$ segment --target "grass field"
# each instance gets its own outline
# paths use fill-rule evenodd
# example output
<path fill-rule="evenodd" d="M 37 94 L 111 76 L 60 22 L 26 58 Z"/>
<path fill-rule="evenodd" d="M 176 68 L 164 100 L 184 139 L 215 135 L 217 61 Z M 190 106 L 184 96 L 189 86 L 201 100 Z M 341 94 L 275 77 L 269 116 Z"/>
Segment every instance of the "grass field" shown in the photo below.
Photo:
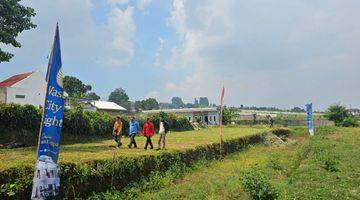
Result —
<path fill-rule="evenodd" d="M 124 146 L 118 149 L 115 148 L 115 143 L 109 134 L 109 139 L 80 143 L 62 145 L 60 150 L 59 161 L 62 162 L 82 162 L 95 159 L 108 159 L 116 157 L 148 155 L 153 154 L 158 154 L 158 151 L 150 150 L 143 150 L 145 139 L 144 137 L 136 137 L 138 148 L 136 149 L 130 149 L 126 146 L 129 142 L 129 138 L 123 138 L 123 142 Z M 175 132 L 170 132 L 167 136 L 167 151 L 181 150 L 195 147 L 199 145 L 212 143 L 219 141 L 219 128 L 209 128 L 197 131 Z M 35 160 L 36 148 L 34 147 L 26 147 L 28 148 L 6 149 L 0 149 L 0 170 L 3 170 L 12 167 L 24 165 L 34 165 Z M 241 137 L 265 131 L 267 129 L 263 127 L 229 127 L 224 129 L 225 140 L 226 139 Z M 157 141 L 158 137 L 156 134 L 153 138 L 154 149 L 157 148 Z"/>
<path fill-rule="evenodd" d="M 318 128 L 315 137 L 308 139 L 305 128 L 295 128 L 293 131 L 293 137 L 301 143 L 296 145 L 281 147 L 266 147 L 262 145 L 257 145 L 252 147 L 245 152 L 238 153 L 227 156 L 223 161 L 209 161 L 201 164 L 195 167 L 197 169 L 186 172 L 184 176 L 177 177 L 170 173 L 166 174 L 162 177 L 155 177 L 141 184 L 147 187 L 129 188 L 126 191 L 105 193 L 99 196 L 95 196 L 91 199 L 103 199 L 130 198 L 126 194 L 131 194 L 131 199 L 252 199 L 242 187 L 241 181 L 243 178 L 243 173 L 251 168 L 262 171 L 266 174 L 271 185 L 278 190 L 280 199 L 360 199 L 360 128 L 343 128 L 325 127 L 323 128 Z"/>

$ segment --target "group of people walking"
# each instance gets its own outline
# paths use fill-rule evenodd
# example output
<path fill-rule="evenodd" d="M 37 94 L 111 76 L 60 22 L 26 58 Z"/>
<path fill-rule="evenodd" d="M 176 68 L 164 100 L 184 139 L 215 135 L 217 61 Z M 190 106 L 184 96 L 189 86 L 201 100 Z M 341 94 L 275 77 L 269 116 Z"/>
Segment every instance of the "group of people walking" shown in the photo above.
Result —
<path fill-rule="evenodd" d="M 138 122 L 135 118 L 136 117 L 132 117 L 129 123 L 129 132 L 130 142 L 128 145 L 129 148 L 137 148 L 135 137 L 138 133 L 140 133 L 145 137 L 146 137 L 146 142 L 144 147 L 145 151 L 150 145 L 150 149 L 154 149 L 153 144 L 151 138 L 154 136 L 155 132 L 154 124 L 150 121 L 150 118 L 147 118 L 146 122 L 144 124 L 141 133 L 140 131 L 140 126 Z M 158 146 L 157 150 L 164 149 L 165 149 L 166 134 L 169 132 L 169 124 L 162 118 L 161 117 L 159 124 L 159 133 Z M 117 117 L 115 123 L 114 122 L 113 132 L 112 134 L 113 138 L 117 144 L 117 147 L 123 146 L 121 141 L 122 137 L 122 123 L 120 117 Z"/>

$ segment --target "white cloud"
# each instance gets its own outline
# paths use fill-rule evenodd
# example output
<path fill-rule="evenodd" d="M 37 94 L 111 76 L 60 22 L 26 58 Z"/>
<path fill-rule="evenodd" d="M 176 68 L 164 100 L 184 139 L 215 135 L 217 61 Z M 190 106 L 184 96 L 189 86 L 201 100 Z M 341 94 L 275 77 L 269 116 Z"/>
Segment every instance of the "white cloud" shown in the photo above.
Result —
<path fill-rule="evenodd" d="M 180 88 L 174 83 L 170 82 L 166 84 L 166 88 L 170 90 L 177 90 Z"/>
<path fill-rule="evenodd" d="M 335 85 L 331 78 L 325 78 L 324 74 L 338 76 L 336 80 L 343 80 L 348 87 L 352 88 L 350 83 L 360 85 L 360 79 L 356 79 L 352 74 L 360 72 L 358 66 L 359 61 L 358 57 L 360 36 L 360 28 L 353 19 L 360 17 L 356 9 L 360 3 L 356 1 L 341 2 L 335 1 L 313 3 L 309 1 L 298 1 L 273 0 L 265 2 L 259 0 L 249 1 L 226 0 L 222 1 L 196 1 L 174 0 L 168 23 L 177 33 L 179 43 L 171 48 L 171 56 L 165 63 L 165 69 L 176 71 L 180 70 L 193 72 L 178 82 L 172 81 L 165 86 L 169 89 L 177 89 L 182 96 L 195 96 L 204 95 L 214 99 L 218 99 L 218 91 L 223 83 L 232 96 L 226 99 L 233 105 L 245 104 L 252 105 L 274 105 L 284 107 L 304 103 L 313 97 L 322 107 L 345 97 L 350 102 L 355 102 L 360 96 L 355 97 L 350 95 L 332 96 L 327 93 L 325 88 L 330 86 L 341 91 L 344 84 Z M 342 73 L 334 73 L 340 68 L 344 69 Z M 293 94 L 294 89 L 299 92 Z M 303 84 L 307 82 L 312 84 Z"/>
<path fill-rule="evenodd" d="M 19 40 L 22 44 L 22 48 L 17 48 L 11 51 L 17 55 L 12 61 L 19 65 L 34 66 L 40 66 L 47 62 L 46 58 L 49 53 L 53 37 L 56 22 L 59 22 L 62 50 L 63 64 L 69 63 L 78 63 L 78 62 L 95 64 L 100 63 L 101 65 L 118 66 L 122 66 L 128 64 L 134 55 L 134 40 L 136 33 L 136 26 L 133 17 L 134 9 L 130 6 L 123 9 L 112 7 L 108 16 L 106 24 L 102 23 L 96 23 L 93 21 L 92 10 L 96 9 L 90 0 L 75 1 L 69 0 L 60 0 L 53 2 L 42 0 L 37 1 L 25 2 L 27 6 L 33 7 L 37 13 L 34 19 L 34 23 L 38 25 L 36 28 L 25 32 L 19 36 Z"/>
<path fill-rule="evenodd" d="M 108 0 L 108 3 L 115 5 L 122 5 L 130 3 L 129 2 L 129 0 Z"/>
<path fill-rule="evenodd" d="M 132 6 L 128 6 L 127 8 L 123 10 L 119 8 L 113 8 L 109 16 L 107 25 L 107 30 L 111 33 L 112 39 L 108 42 L 106 51 L 106 55 L 101 59 L 100 58 L 100 62 L 111 66 L 122 66 L 128 64 L 133 57 L 135 49 L 134 48 L 134 42 L 136 30 L 136 26 L 133 19 L 133 14 L 134 10 Z"/>
<path fill-rule="evenodd" d="M 174 0 L 173 3 L 173 9 L 171 12 L 169 20 L 168 18 L 168 23 L 172 25 L 177 30 L 179 34 L 182 34 L 187 31 L 183 29 L 186 29 L 186 16 L 184 2 L 183 0 Z"/>
<path fill-rule="evenodd" d="M 157 99 L 160 93 L 159 91 L 151 91 L 144 97 L 147 98 L 153 98 Z"/>
<path fill-rule="evenodd" d="M 155 53 L 155 59 L 154 66 L 160 66 L 160 61 L 161 53 L 163 52 L 165 41 L 165 39 L 161 37 L 158 37 L 159 42 L 159 46 Z"/>
<path fill-rule="evenodd" d="M 138 7 L 137 5 L 138 9 L 143 10 L 149 5 L 151 4 L 152 0 L 138 0 Z"/>

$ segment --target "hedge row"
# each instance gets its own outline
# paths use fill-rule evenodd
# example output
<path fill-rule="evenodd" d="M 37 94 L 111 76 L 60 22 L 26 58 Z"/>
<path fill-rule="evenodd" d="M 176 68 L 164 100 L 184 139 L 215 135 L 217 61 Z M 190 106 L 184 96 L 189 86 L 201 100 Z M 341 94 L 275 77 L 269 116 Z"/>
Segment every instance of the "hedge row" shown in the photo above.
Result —
<path fill-rule="evenodd" d="M 274 125 L 289 126 L 302 126 L 307 125 L 306 119 L 288 119 L 274 118 Z M 254 123 L 254 120 L 248 119 L 240 120 L 235 120 L 235 123 L 241 125 L 269 125 L 269 121 L 266 119 L 257 119 Z M 330 125 L 334 124 L 332 122 L 325 119 L 314 119 L 314 123 L 318 125 Z"/>
<path fill-rule="evenodd" d="M 221 158 L 220 153 L 220 146 L 218 142 L 210 145 L 199 146 L 194 149 L 169 153 L 163 153 L 157 156 L 146 156 L 134 158 L 124 158 L 112 160 L 96 160 L 85 163 L 79 164 L 68 163 L 64 164 L 60 164 L 60 169 L 61 187 L 60 191 L 61 197 L 71 199 L 81 197 L 86 197 L 94 193 L 103 192 L 112 188 L 121 190 L 132 182 L 137 181 L 147 176 L 154 171 L 165 171 L 175 164 L 183 164 L 188 166 L 201 159 L 217 159 Z M 0 199 L 28 199 L 31 191 L 33 174 L 33 169 L 29 167 L 24 168 L 12 168 L 0 173 Z M 223 145 L 222 155 L 230 154 L 237 151 L 241 151 L 249 145 L 259 143 L 263 141 L 262 133 L 256 135 L 225 141 Z"/>
<path fill-rule="evenodd" d="M 6 143 L 17 142 L 23 143 L 26 145 L 33 145 L 37 144 L 38 135 L 41 119 L 41 110 L 31 105 L 4 104 L 0 104 L 0 144 Z M 84 111 L 80 108 L 74 109 L 65 109 L 63 128 L 63 133 L 74 136 L 79 135 L 109 135 L 112 131 L 113 124 L 115 119 L 108 114 L 90 111 Z M 163 113 L 152 115 L 151 118 L 155 124 L 156 128 L 158 128 L 159 118 L 160 116 L 165 118 L 169 123 L 171 130 L 178 131 L 192 130 L 193 129 L 189 121 L 184 117 L 177 116 Z M 129 124 L 129 116 L 121 116 L 123 124 L 123 133 L 127 136 Z M 141 126 L 145 122 L 146 116 L 143 115 L 138 119 Z"/>

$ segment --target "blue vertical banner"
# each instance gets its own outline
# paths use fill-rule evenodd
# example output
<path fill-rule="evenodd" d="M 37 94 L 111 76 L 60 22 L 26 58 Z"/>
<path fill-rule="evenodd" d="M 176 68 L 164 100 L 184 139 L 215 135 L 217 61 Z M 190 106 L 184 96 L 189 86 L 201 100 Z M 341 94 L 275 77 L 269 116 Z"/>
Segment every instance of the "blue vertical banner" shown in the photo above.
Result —
<path fill-rule="evenodd" d="M 37 154 L 37 159 L 34 174 L 32 193 L 31 199 L 55 199 L 59 198 L 60 179 L 57 164 L 59 152 L 60 138 L 63 121 L 64 109 L 63 86 L 63 80 L 61 56 L 59 32 L 58 24 L 56 28 L 54 40 L 48 66 L 46 78 L 47 82 L 46 94 L 45 99 L 41 124 L 39 136 L 39 140 Z"/>
<path fill-rule="evenodd" d="M 308 104 L 306 104 L 307 120 L 308 131 L 311 137 L 312 136 L 314 135 L 314 129 L 313 118 L 313 114 L 312 103 Z"/>

